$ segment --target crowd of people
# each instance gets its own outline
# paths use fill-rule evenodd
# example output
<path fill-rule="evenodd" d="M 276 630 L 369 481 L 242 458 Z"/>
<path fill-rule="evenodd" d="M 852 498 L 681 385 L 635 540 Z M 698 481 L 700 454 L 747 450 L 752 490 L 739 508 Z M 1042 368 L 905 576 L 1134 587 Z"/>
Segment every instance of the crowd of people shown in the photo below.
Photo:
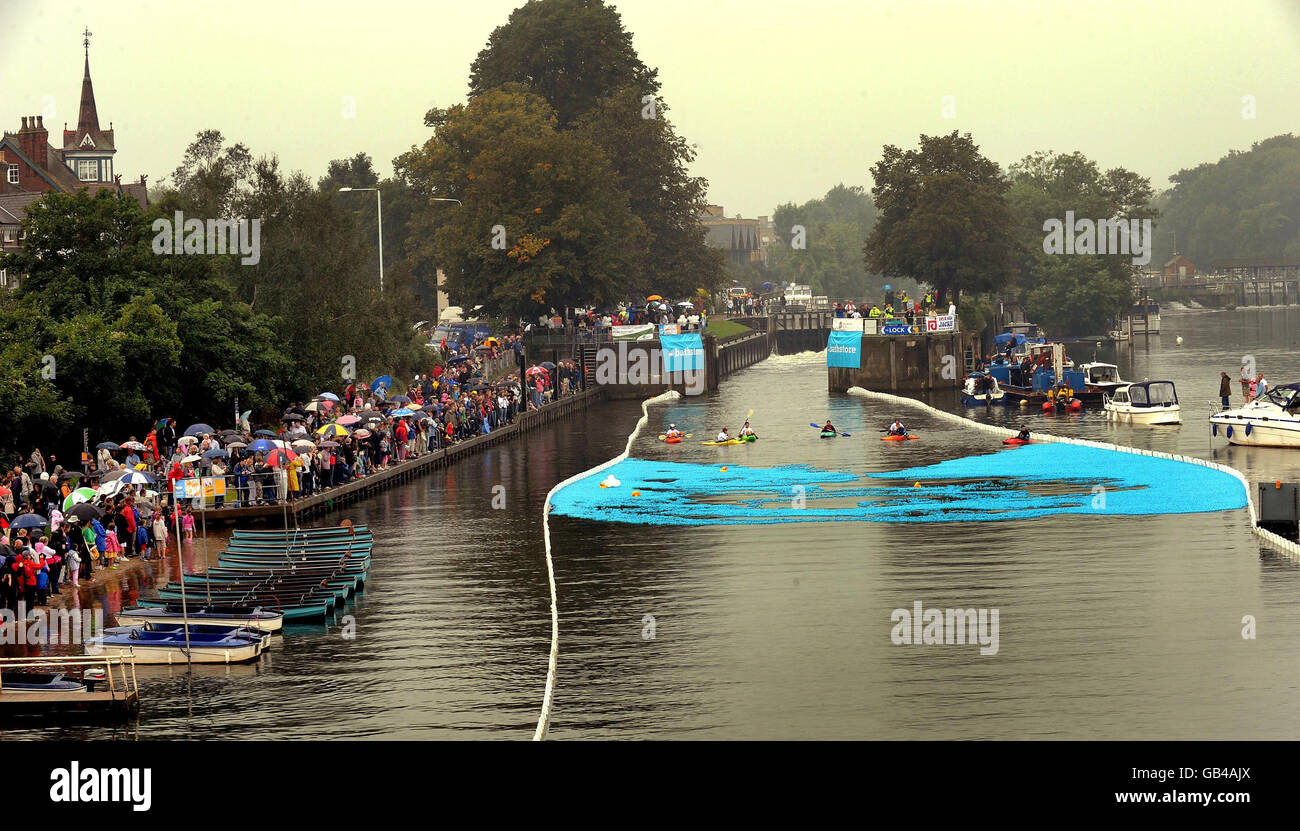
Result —
<path fill-rule="evenodd" d="M 835 318 L 904 319 L 909 325 L 913 324 L 916 318 L 941 312 L 941 308 L 937 303 L 934 291 L 927 291 L 920 300 L 909 299 L 907 291 L 887 292 L 883 302 L 868 304 L 867 300 L 857 305 L 852 299 L 836 303 L 834 308 Z M 956 315 L 955 304 L 950 303 L 947 309 L 949 315 Z"/>
<path fill-rule="evenodd" d="M 220 430 L 198 423 L 182 431 L 174 419 L 162 418 L 140 439 L 133 435 L 120 444 L 107 440 L 82 457 L 81 469 L 70 470 L 37 447 L 0 477 L 0 600 L 7 607 L 43 605 L 65 585 L 89 579 L 95 568 L 117 568 L 122 557 L 163 557 L 174 533 L 193 538 L 196 509 L 279 504 L 330 489 L 511 424 L 525 408 L 536 409 L 586 388 L 585 375 L 573 360 L 529 365 L 521 375 L 516 357 L 523 346 L 518 336 L 504 336 L 467 344 L 440 343 L 446 361 L 395 389 L 389 375 L 364 383 L 352 382 L 303 402 L 292 402 L 283 410 L 275 429 L 255 429 L 245 414 L 234 427 Z M 196 503 L 178 482 L 197 479 L 203 494 Z"/>

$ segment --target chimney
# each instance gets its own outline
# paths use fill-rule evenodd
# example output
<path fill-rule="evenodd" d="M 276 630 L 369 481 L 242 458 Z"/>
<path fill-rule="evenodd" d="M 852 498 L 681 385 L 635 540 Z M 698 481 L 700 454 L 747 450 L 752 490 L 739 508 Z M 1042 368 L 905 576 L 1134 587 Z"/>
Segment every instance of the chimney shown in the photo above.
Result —
<path fill-rule="evenodd" d="M 25 132 L 29 129 L 28 121 L 28 117 L 22 117 L 22 125 L 21 132 Z"/>

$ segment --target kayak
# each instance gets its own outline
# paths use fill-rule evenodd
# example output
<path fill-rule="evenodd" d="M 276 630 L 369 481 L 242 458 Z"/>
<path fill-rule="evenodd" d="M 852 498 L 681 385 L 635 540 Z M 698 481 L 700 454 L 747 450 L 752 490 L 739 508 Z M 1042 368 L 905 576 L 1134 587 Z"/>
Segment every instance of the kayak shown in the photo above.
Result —
<path fill-rule="evenodd" d="M 911 435 L 901 436 L 903 435 L 888 435 L 880 437 L 882 441 L 893 441 L 914 440 L 919 439 L 919 436 Z"/>
<path fill-rule="evenodd" d="M 741 440 L 745 442 L 754 442 L 758 438 L 756 434 L 751 434 L 740 437 Z"/>
<path fill-rule="evenodd" d="M 1031 440 L 1022 439 L 1015 437 L 1004 439 L 1002 443 L 1005 445 L 1017 446 L 1031 443 Z"/>
<path fill-rule="evenodd" d="M 674 444 L 683 442 L 681 437 L 668 437 L 664 439 L 665 443 L 670 444 Z"/>
<path fill-rule="evenodd" d="M 724 446 L 737 445 L 745 442 L 741 439 L 733 438 L 728 440 L 720 442 L 716 441 L 706 441 L 702 442 L 703 445 L 712 446 Z"/>
<path fill-rule="evenodd" d="M 838 434 L 834 432 L 822 432 L 820 437 L 824 439 L 831 438 L 835 438 Z"/>

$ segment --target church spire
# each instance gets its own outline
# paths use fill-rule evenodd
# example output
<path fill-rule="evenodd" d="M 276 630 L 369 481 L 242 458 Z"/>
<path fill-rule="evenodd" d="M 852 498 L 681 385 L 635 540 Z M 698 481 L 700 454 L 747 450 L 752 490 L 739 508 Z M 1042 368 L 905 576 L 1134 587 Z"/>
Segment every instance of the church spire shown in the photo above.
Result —
<path fill-rule="evenodd" d="M 91 33 L 87 27 L 84 32 L 85 64 L 77 130 L 77 135 L 82 138 L 89 133 L 93 141 L 98 139 L 100 131 L 89 66 L 88 50 Z"/>

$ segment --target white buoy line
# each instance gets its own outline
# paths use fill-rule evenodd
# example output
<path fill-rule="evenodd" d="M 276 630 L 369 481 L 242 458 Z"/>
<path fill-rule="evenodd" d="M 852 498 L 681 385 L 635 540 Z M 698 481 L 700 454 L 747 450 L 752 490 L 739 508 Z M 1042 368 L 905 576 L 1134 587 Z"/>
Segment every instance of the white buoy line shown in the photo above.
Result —
<path fill-rule="evenodd" d="M 672 390 L 642 401 L 642 415 L 628 438 L 624 451 L 607 461 L 568 478 L 555 485 L 547 494 L 543 508 L 543 531 L 550 596 L 551 628 L 551 643 L 547 676 L 542 706 L 533 740 L 538 741 L 543 740 L 548 732 L 553 701 L 559 649 L 557 591 L 549 530 L 549 515 L 552 497 L 566 486 L 611 467 L 628 458 L 633 443 L 640 432 L 648 423 L 648 407 L 652 404 L 674 400 L 681 397 L 680 393 Z"/>

